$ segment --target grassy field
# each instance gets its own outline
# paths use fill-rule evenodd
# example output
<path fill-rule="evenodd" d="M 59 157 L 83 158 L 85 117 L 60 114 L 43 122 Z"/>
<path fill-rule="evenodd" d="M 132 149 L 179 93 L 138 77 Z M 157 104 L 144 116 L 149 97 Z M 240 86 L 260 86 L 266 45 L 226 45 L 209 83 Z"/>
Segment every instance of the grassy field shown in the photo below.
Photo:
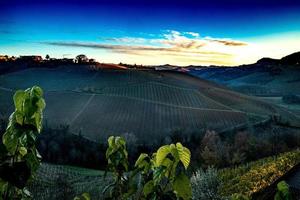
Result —
<path fill-rule="evenodd" d="M 138 142 L 145 143 L 156 140 L 164 140 L 172 131 L 181 129 L 189 133 L 200 131 L 207 128 L 222 131 L 229 128 L 238 127 L 254 122 L 267 119 L 271 115 L 278 113 L 293 120 L 298 121 L 297 117 L 270 103 L 232 91 L 224 87 L 208 81 L 180 73 L 130 70 L 123 71 L 109 70 L 93 71 L 77 66 L 71 67 L 60 67 L 56 69 L 29 69 L 0 76 L 0 114 L 6 117 L 12 112 L 12 95 L 16 89 L 29 87 L 33 85 L 39 85 L 44 89 L 47 106 L 45 112 L 45 119 L 50 126 L 69 125 L 73 133 L 81 131 L 84 136 L 95 141 L 103 141 L 110 135 L 118 135 L 129 133 L 135 136 Z"/>
<path fill-rule="evenodd" d="M 35 179 L 30 183 L 28 187 L 32 194 L 34 199 L 38 200 L 59 199 L 73 199 L 77 195 L 87 192 L 90 194 L 92 199 L 102 199 L 103 197 L 102 192 L 104 188 L 110 181 L 109 176 L 104 178 L 104 172 L 95 170 L 88 169 L 69 166 L 58 165 L 54 165 L 46 163 L 43 163 L 38 170 Z"/>

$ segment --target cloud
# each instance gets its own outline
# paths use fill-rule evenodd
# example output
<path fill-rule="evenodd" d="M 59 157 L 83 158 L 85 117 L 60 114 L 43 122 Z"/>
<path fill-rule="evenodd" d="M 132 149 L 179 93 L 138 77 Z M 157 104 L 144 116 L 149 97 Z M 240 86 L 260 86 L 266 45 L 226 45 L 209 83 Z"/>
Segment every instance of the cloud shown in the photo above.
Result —
<path fill-rule="evenodd" d="M 238 41 L 236 41 L 228 39 L 216 39 L 208 38 L 205 40 L 211 41 L 209 42 L 214 42 L 222 44 L 226 46 L 247 46 L 248 44 L 249 43 Z"/>
<path fill-rule="evenodd" d="M 116 53 L 121 56 L 126 55 L 142 58 L 145 60 L 163 60 L 164 63 L 172 61 L 183 63 L 192 63 L 199 62 L 199 64 L 219 64 L 228 65 L 233 64 L 234 57 L 241 49 L 248 45 L 246 42 L 228 39 L 205 37 L 201 38 L 199 33 L 191 32 L 181 32 L 173 30 L 167 30 L 161 35 L 153 38 L 129 37 L 99 38 L 103 41 L 97 42 L 69 41 L 59 41 L 41 42 L 45 44 L 57 46 L 75 47 L 99 49 L 108 51 L 112 53 Z"/>
<path fill-rule="evenodd" d="M 199 37 L 201 35 L 199 33 L 193 32 L 184 32 L 185 34 L 190 35 L 194 37 Z"/>
<path fill-rule="evenodd" d="M 82 47 L 98 49 L 103 49 L 118 52 L 128 53 L 136 51 L 147 52 L 158 52 L 156 51 L 165 52 L 174 52 L 181 53 L 205 55 L 207 54 L 220 55 L 229 55 L 229 54 L 218 52 L 208 52 L 202 51 L 204 52 L 190 50 L 187 48 L 177 49 L 179 48 L 163 47 L 147 46 L 117 45 L 105 44 L 97 43 L 77 42 L 41 42 L 44 44 L 52 45 L 56 46 L 77 47 Z"/>
<path fill-rule="evenodd" d="M 126 37 L 121 37 L 123 38 L 106 38 L 103 40 L 110 41 L 121 43 L 145 43 L 147 40 L 144 38 L 127 37 Z"/>

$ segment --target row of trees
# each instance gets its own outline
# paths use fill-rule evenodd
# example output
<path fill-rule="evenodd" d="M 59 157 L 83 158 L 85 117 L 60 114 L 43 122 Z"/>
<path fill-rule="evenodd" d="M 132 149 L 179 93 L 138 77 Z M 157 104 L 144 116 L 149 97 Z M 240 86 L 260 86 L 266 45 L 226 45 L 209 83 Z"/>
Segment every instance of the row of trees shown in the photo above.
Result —
<path fill-rule="evenodd" d="M 252 134 L 247 131 L 240 131 L 234 134 L 232 138 L 228 137 L 224 139 L 217 133 L 214 131 L 207 131 L 201 141 L 199 146 L 195 151 L 196 160 L 200 160 L 200 161 L 204 167 L 210 166 L 212 165 L 220 168 L 225 167 L 233 166 L 255 160 L 265 157 L 279 154 L 280 153 L 290 151 L 299 147 L 300 145 L 300 138 L 299 131 L 295 130 L 286 130 L 279 127 L 271 127 L 267 129 L 267 134 L 257 135 Z"/>

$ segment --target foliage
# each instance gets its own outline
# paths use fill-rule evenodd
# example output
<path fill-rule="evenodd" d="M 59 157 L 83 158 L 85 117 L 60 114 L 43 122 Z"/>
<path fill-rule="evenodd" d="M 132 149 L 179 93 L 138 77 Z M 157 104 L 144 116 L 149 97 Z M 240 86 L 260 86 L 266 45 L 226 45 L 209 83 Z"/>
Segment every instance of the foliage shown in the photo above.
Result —
<path fill-rule="evenodd" d="M 191 182 L 193 194 L 193 199 L 198 200 L 220 200 L 222 199 L 218 192 L 222 183 L 219 179 L 218 175 L 218 171 L 212 167 L 210 167 L 205 171 L 201 169 L 195 172 L 191 178 Z"/>
<path fill-rule="evenodd" d="M 41 158 L 35 146 L 37 134 L 41 132 L 42 126 L 42 113 L 45 107 L 45 103 L 43 97 L 43 92 L 41 88 L 35 86 L 24 90 L 18 90 L 13 97 L 15 107 L 15 111 L 11 114 L 7 128 L 2 139 L 3 143 L 1 147 L 0 157 L 1 161 L 0 168 L 0 199 L 25 199 L 30 197 L 30 192 L 24 187 L 30 178 L 32 178 L 40 163 Z"/>
<path fill-rule="evenodd" d="M 108 146 L 105 144 L 100 144 L 94 141 L 92 141 L 82 136 L 80 132 L 78 134 L 74 134 L 67 125 L 61 125 L 58 127 L 53 128 L 48 126 L 47 123 L 44 123 L 42 132 L 38 136 L 36 145 L 39 152 L 42 156 L 44 162 L 63 165 L 73 165 L 88 168 L 101 169 L 105 169 L 106 165 L 106 161 L 104 152 Z"/>
<path fill-rule="evenodd" d="M 239 193 L 245 195 L 250 196 L 254 193 L 266 187 L 272 183 L 296 165 L 300 163 L 300 150 L 295 150 L 295 151 L 284 153 L 279 155 L 275 157 L 270 157 L 256 161 L 243 165 L 234 168 L 230 168 L 224 169 L 219 171 L 219 176 L 223 183 L 220 191 L 223 196 L 230 196 L 235 193 Z"/>
<path fill-rule="evenodd" d="M 183 172 L 189 167 L 191 153 L 187 148 L 181 145 L 181 143 L 175 143 L 177 144 L 166 145 L 159 148 L 157 152 L 150 156 L 146 154 L 141 154 L 136 162 L 135 166 L 138 170 L 142 172 L 142 177 L 144 177 L 144 181 L 143 194 L 146 199 L 155 199 L 176 198 L 174 197 L 185 199 L 191 199 L 192 195 L 190 182 L 188 178 Z"/>
<path fill-rule="evenodd" d="M 291 194 L 289 190 L 289 185 L 284 181 L 282 181 L 277 184 L 277 191 L 274 198 L 276 200 L 292 200 Z"/>
<path fill-rule="evenodd" d="M 105 188 L 103 192 L 106 193 L 109 188 L 110 190 L 110 198 L 123 199 L 128 195 L 126 191 L 128 190 L 128 176 L 124 173 L 128 171 L 128 153 L 126 149 L 126 144 L 125 140 L 121 137 L 117 137 L 111 136 L 108 140 L 108 147 L 106 151 L 106 158 L 108 162 L 108 170 L 113 173 L 114 181 L 114 182 L 109 185 Z"/>
<path fill-rule="evenodd" d="M 141 154 L 135 163 L 134 169 L 130 175 L 126 175 L 123 173 L 128 172 L 128 154 L 127 154 L 125 141 L 123 138 L 111 136 L 108 140 L 109 147 L 108 148 L 106 154 L 108 161 L 108 168 L 112 173 L 114 177 L 114 182 L 106 188 L 111 188 L 110 199 L 182 199 L 184 200 L 191 199 L 192 195 L 191 186 L 189 179 L 185 174 L 185 171 L 188 167 L 190 163 L 190 159 L 191 155 L 190 151 L 179 143 L 163 146 L 158 149 L 157 152 L 150 155 L 143 153 Z M 135 181 L 137 176 L 140 181 Z"/>
<path fill-rule="evenodd" d="M 90 195 L 88 193 L 84 193 L 79 196 L 77 196 L 73 199 L 76 200 L 90 200 Z"/>

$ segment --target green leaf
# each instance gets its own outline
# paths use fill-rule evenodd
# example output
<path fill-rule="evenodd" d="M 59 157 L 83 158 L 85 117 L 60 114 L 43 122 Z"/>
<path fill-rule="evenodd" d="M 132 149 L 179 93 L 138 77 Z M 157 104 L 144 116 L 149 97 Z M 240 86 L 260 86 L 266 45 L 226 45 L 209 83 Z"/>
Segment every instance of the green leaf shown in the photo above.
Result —
<path fill-rule="evenodd" d="M 143 189 L 143 193 L 145 196 L 146 197 L 151 193 L 152 193 L 154 187 L 154 183 L 152 179 L 151 181 L 149 181 L 145 184 Z"/>
<path fill-rule="evenodd" d="M 13 129 L 13 127 L 11 127 L 4 133 L 3 138 L 3 143 L 5 146 L 8 152 L 11 152 L 9 153 L 14 154 L 16 151 L 17 146 L 18 142 L 18 138 L 14 132 Z"/>
<path fill-rule="evenodd" d="M 31 194 L 29 190 L 25 187 L 24 189 L 23 187 L 23 193 L 24 193 L 26 197 L 31 197 Z"/>
<path fill-rule="evenodd" d="M 178 198 L 182 198 L 184 200 L 188 200 L 192 198 L 192 190 L 189 178 L 184 174 L 182 173 L 177 176 L 176 177 L 173 183 L 173 189 L 175 193 Z"/>
<path fill-rule="evenodd" d="M 90 200 L 90 196 L 89 193 L 83 193 L 82 196 L 84 200 Z"/>
<path fill-rule="evenodd" d="M 171 144 L 170 147 L 170 151 L 176 162 L 177 161 L 179 160 L 179 154 L 177 148 L 174 144 Z"/>
<path fill-rule="evenodd" d="M 160 147 L 157 152 L 156 155 L 156 166 L 160 166 L 161 165 L 163 161 L 170 152 L 170 147 L 169 145 L 165 145 L 165 146 Z"/>
<path fill-rule="evenodd" d="M 180 161 L 181 161 L 185 168 L 186 169 L 187 169 L 190 163 L 190 160 L 191 154 L 188 148 L 184 147 L 181 143 L 177 143 L 176 146 L 179 156 Z"/>
<path fill-rule="evenodd" d="M 135 163 L 135 167 L 140 167 L 142 163 L 145 159 L 149 157 L 148 154 L 142 153 L 142 155 L 141 153 L 139 157 Z"/>
<path fill-rule="evenodd" d="M 35 118 L 35 125 L 39 133 L 41 132 L 42 126 L 42 113 L 40 112 L 36 112 L 34 116 Z"/>
<path fill-rule="evenodd" d="M 277 189 L 279 194 L 283 197 L 283 199 L 287 200 L 291 200 L 291 195 L 289 189 L 289 185 L 284 181 L 280 181 L 277 185 Z"/>
<path fill-rule="evenodd" d="M 8 182 L 3 180 L 0 178 L 0 200 L 3 193 L 4 195 L 4 193 L 7 189 L 8 185 Z"/>
<path fill-rule="evenodd" d="M 18 110 L 14 112 L 14 116 L 16 120 L 17 123 L 21 125 L 23 125 L 24 120 L 24 116 L 25 117 L 23 113 L 20 112 L 22 111 L 18 111 Z"/>
<path fill-rule="evenodd" d="M 14 94 L 13 98 L 15 106 L 15 109 L 21 112 L 23 111 L 23 106 L 24 100 L 26 96 L 26 93 L 24 91 L 20 90 L 19 90 Z"/>
<path fill-rule="evenodd" d="M 31 96 L 35 96 L 39 98 L 41 98 L 43 96 L 43 92 L 41 88 L 38 86 L 33 86 L 30 91 L 31 92 Z"/>
<path fill-rule="evenodd" d="M 28 151 L 25 157 L 26 159 L 26 163 L 29 168 L 30 168 L 32 173 L 33 173 L 37 170 L 40 165 L 40 158 L 38 158 L 36 154 L 37 150 L 35 149 L 30 149 L 32 150 Z"/>
<path fill-rule="evenodd" d="M 27 153 L 27 149 L 24 147 L 20 147 L 19 149 L 19 153 L 23 156 L 22 157 L 26 155 Z"/>

